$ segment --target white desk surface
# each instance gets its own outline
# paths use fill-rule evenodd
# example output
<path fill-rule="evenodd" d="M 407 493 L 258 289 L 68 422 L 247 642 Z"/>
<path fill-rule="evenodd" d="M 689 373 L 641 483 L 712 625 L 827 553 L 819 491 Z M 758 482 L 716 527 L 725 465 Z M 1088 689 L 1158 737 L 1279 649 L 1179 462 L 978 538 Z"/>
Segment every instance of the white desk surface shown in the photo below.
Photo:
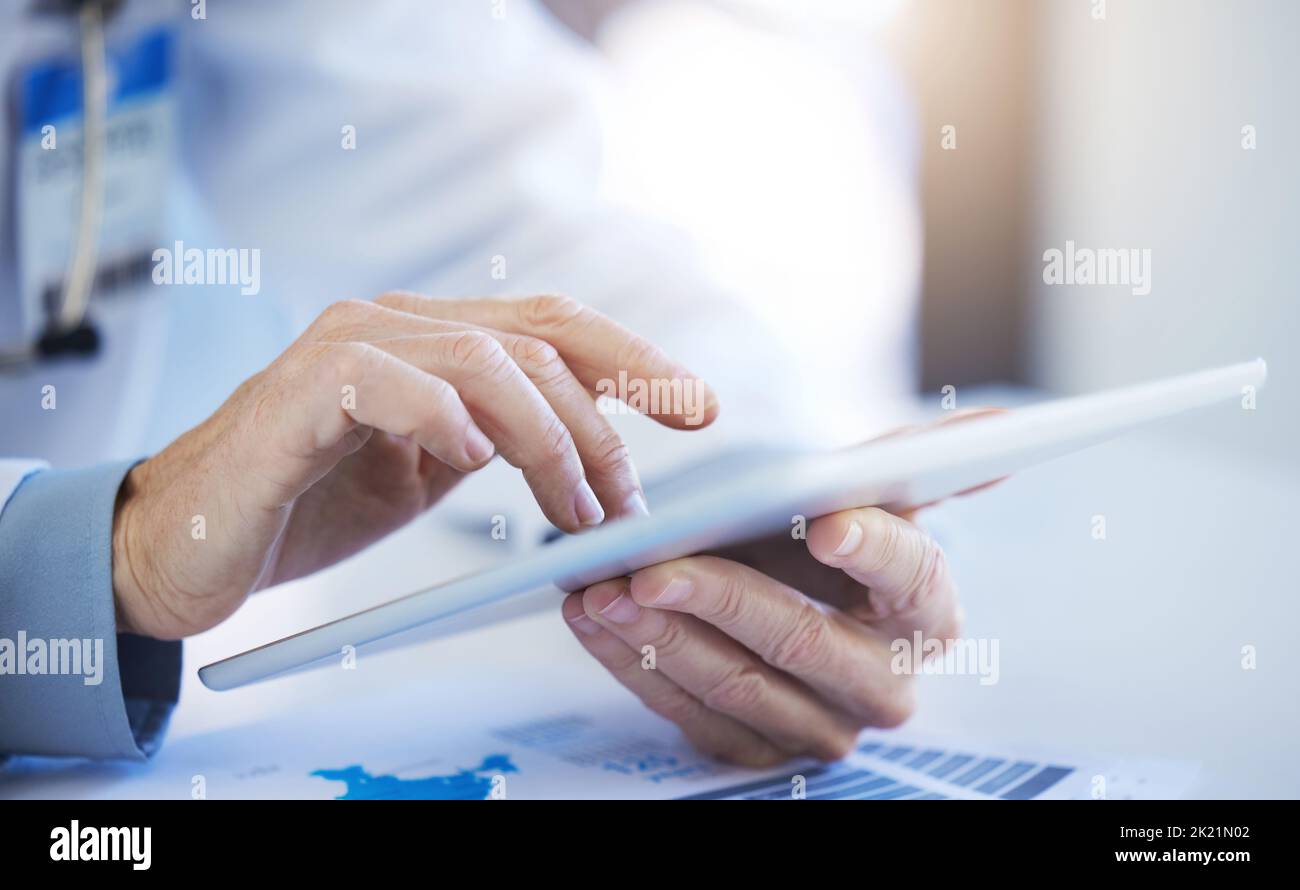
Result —
<path fill-rule="evenodd" d="M 908 727 L 944 738 L 1112 756 L 1187 759 L 1203 765 L 1196 797 L 1300 797 L 1300 675 L 1289 660 L 1292 633 L 1300 626 L 1300 600 L 1291 564 L 1300 487 L 1297 467 L 1258 465 L 1196 444 L 1198 425 L 1223 422 L 1214 412 L 1090 449 L 1024 473 L 991 491 L 932 510 L 927 521 L 948 551 L 967 608 L 967 635 L 1000 641 L 1000 682 L 982 687 L 975 677 L 922 677 L 919 713 Z M 545 687 L 547 673 L 591 682 L 589 705 L 626 706 L 625 693 L 582 652 L 554 609 L 487 629 L 373 656 L 374 671 L 313 671 L 229 693 L 211 693 L 198 683 L 194 670 L 208 661 L 493 562 L 523 543 L 491 541 L 486 527 L 449 529 L 447 517 L 476 498 L 499 498 L 504 475 L 472 481 L 441 516 L 430 516 L 329 572 L 256 596 L 228 623 L 186 643 L 184 691 L 158 765 L 165 763 L 169 749 L 214 733 L 235 739 L 247 732 L 247 746 L 274 747 L 274 735 L 256 733 L 256 722 L 304 707 L 326 706 L 346 721 L 349 697 L 375 695 L 386 674 L 422 677 L 421 707 L 429 695 L 458 699 L 478 677 Z M 0 796 L 132 795 L 130 779 L 111 765 L 43 763 L 0 779 Z M 1242 669 L 1242 647 L 1255 646 L 1257 669 Z M 1094 515 L 1106 517 L 1105 541 L 1092 536 Z"/>

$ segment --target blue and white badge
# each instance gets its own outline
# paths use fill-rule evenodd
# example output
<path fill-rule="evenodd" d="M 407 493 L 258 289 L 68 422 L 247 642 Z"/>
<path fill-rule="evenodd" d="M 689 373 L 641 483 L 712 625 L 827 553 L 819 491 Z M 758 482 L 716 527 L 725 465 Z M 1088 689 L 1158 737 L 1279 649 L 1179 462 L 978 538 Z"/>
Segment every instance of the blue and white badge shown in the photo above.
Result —
<path fill-rule="evenodd" d="M 108 100 L 102 161 L 104 193 L 94 293 L 106 297 L 122 287 L 148 279 L 152 249 L 163 239 L 175 145 L 174 38 L 168 27 L 154 27 L 106 47 Z M 76 235 L 83 170 L 82 75 L 79 57 L 72 53 L 31 65 L 18 74 L 19 143 L 16 154 L 17 248 L 21 326 L 27 342 L 39 336 L 58 301 Z"/>

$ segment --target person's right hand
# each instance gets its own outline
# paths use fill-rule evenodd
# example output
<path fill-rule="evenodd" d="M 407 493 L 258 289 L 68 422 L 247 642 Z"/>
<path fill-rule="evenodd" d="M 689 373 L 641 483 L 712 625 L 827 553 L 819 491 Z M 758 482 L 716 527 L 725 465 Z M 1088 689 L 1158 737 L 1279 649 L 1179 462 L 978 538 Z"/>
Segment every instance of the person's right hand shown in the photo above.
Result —
<path fill-rule="evenodd" d="M 521 471 L 548 520 L 570 533 L 613 516 L 645 513 L 644 495 L 626 447 L 597 408 L 592 395 L 600 379 L 680 380 L 702 394 L 703 416 L 689 418 L 679 405 L 662 406 L 655 420 L 677 429 L 708 425 L 718 413 L 716 398 L 700 381 L 654 346 L 601 315 L 565 297 L 543 296 L 516 301 L 431 299 L 408 293 L 389 293 L 375 302 L 347 301 L 332 305 L 269 367 L 244 383 L 209 419 L 130 472 L 119 496 L 113 531 L 113 575 L 119 630 L 172 640 L 201 631 L 228 617 L 252 591 L 305 575 L 341 560 L 405 524 L 444 495 L 466 473 L 484 466 L 496 452 Z"/>

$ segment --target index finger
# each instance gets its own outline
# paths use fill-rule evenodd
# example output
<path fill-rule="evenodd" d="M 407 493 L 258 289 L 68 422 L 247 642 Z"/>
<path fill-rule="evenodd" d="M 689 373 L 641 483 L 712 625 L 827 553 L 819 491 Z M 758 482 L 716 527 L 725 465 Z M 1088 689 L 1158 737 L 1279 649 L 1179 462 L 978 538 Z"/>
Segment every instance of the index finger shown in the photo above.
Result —
<path fill-rule="evenodd" d="M 593 309 L 564 296 L 545 295 L 510 301 L 494 299 L 443 300 L 405 292 L 392 292 L 377 299 L 381 305 L 430 318 L 466 322 L 504 332 L 530 336 L 545 340 L 558 350 L 571 371 L 591 393 L 617 398 L 666 426 L 680 429 L 708 426 L 720 411 L 717 397 L 706 383 L 656 346 Z"/>

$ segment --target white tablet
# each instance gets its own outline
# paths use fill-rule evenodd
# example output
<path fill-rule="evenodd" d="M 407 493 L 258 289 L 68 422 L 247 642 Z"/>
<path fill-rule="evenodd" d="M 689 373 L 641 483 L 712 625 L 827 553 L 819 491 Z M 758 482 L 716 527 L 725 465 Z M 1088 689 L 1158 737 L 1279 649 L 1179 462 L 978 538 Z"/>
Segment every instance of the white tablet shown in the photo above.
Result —
<path fill-rule="evenodd" d="M 1025 409 L 945 425 L 836 452 L 785 454 L 745 463 L 731 463 L 695 474 L 668 499 L 657 496 L 650 516 L 619 521 L 545 545 L 498 567 L 432 587 L 210 664 L 199 670 L 201 681 L 212 690 L 229 690 L 326 659 L 337 658 L 345 646 L 359 647 L 493 603 L 543 589 L 572 590 L 667 560 L 737 543 L 791 527 L 795 516 L 813 517 L 853 507 L 916 505 L 943 498 L 1114 436 L 1129 429 L 1211 403 L 1242 399 L 1249 388 L 1263 386 L 1266 364 L 1259 360 L 1095 394 L 1046 402 Z"/>

